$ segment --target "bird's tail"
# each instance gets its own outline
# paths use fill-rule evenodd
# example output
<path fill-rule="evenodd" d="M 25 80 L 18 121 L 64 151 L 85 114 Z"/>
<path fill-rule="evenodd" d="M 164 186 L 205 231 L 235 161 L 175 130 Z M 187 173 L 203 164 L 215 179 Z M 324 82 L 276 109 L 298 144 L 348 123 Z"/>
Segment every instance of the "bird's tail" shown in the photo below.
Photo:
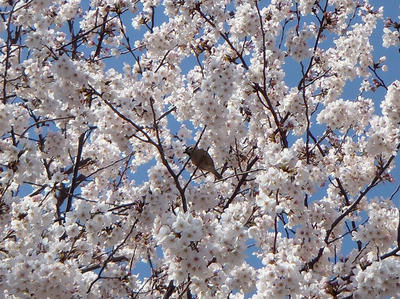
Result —
<path fill-rule="evenodd" d="M 214 169 L 213 173 L 215 177 L 217 180 L 221 180 L 223 178 L 221 174 Z"/>

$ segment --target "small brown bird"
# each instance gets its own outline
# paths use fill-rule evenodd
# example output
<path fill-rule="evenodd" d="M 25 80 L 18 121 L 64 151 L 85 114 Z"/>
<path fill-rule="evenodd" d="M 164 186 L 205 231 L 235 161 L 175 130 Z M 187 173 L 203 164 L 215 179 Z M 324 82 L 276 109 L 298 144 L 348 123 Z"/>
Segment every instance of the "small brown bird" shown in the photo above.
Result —
<path fill-rule="evenodd" d="M 222 179 L 222 175 L 218 173 L 216 169 L 215 168 L 214 163 L 211 157 L 208 153 L 208 152 L 203 149 L 198 148 L 194 146 L 190 146 L 186 148 L 184 152 L 189 155 L 190 158 L 193 164 L 197 167 L 202 170 L 211 172 L 215 177 L 217 179 Z"/>

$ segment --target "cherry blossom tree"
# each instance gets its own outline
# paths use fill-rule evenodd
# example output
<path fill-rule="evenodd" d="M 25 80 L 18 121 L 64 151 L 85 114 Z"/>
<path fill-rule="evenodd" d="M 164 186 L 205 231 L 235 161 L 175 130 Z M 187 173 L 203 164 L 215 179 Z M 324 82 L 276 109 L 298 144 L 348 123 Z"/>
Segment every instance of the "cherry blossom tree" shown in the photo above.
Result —
<path fill-rule="evenodd" d="M 380 56 L 374 54 L 375 46 L 398 51 L 400 22 L 384 15 L 386 7 L 373 7 L 368 0 L 237 0 L 156 0 L 138 1 L 118 0 L 64 1 L 32 0 L 1 0 L 0 5 L 0 56 L 0 293 L 9 298 L 227 298 L 365 298 L 400 297 L 400 236 L 398 180 L 395 165 L 400 143 L 400 82 L 387 75 L 399 71 Z M 208 151 L 222 180 L 197 168 L 184 152 L 190 144 Z M 150 274 L 136 273 L 143 263 Z M 345 89 L 350 83 L 354 94 L 346 94 Z"/>

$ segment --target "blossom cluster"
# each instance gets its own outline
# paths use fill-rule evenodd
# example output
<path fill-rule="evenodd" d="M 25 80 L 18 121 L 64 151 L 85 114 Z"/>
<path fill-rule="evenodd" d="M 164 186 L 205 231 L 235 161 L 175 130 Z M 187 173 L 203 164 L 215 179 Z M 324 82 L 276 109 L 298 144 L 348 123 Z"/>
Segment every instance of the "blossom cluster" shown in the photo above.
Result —
<path fill-rule="evenodd" d="M 17 0 L 0 2 L 0 243 L 0 294 L 8 298 L 279 298 L 363 298 L 400 297 L 400 223 L 397 157 L 400 146 L 400 82 L 390 56 L 375 57 L 375 50 L 388 51 L 399 46 L 399 23 L 385 16 L 390 4 L 375 8 L 368 0 L 295 0 L 248 1 L 102 0 L 78 1 Z M 207 151 L 222 179 L 216 179 L 185 150 L 190 144 Z M 384 28 L 380 40 L 376 42 L 377 28 Z"/>

